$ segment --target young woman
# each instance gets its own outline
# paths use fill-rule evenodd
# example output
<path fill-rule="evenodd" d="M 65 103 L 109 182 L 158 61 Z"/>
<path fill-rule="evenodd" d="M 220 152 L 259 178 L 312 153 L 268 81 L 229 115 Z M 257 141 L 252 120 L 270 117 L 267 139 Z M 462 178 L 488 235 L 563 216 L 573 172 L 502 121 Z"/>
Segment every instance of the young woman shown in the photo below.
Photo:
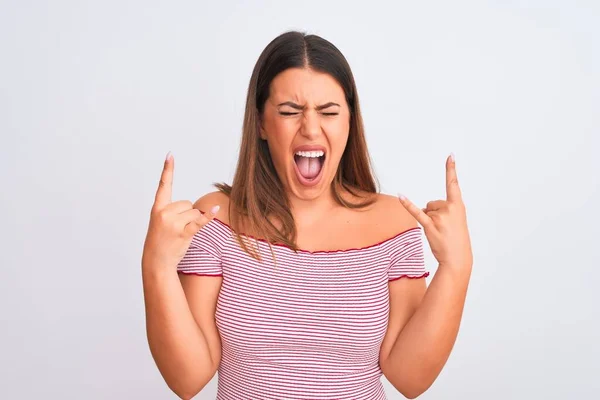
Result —
<path fill-rule="evenodd" d="M 333 44 L 315 35 L 289 31 L 274 39 L 260 55 L 250 80 L 238 166 L 232 185 L 216 184 L 218 190 L 192 202 L 170 200 L 175 159 L 168 154 L 152 210 L 142 261 L 148 340 L 153 357 L 168 386 L 183 399 L 193 398 L 218 372 L 218 399 L 385 399 L 381 374 L 407 398 L 415 398 L 431 386 L 449 357 L 458 332 L 472 266 L 472 254 L 467 222 L 452 155 L 446 161 L 447 199 L 430 202 L 421 210 L 405 198 L 379 194 L 370 165 L 355 82 L 347 61 Z M 426 286 L 422 230 L 439 265 L 430 285 Z"/>

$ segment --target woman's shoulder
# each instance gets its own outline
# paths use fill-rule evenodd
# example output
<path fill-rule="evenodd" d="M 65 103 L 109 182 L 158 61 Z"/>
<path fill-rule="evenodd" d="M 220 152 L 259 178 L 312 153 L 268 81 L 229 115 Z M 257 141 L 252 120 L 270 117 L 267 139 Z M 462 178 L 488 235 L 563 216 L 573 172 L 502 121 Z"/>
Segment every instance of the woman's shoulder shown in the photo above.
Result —
<path fill-rule="evenodd" d="M 371 199 L 372 203 L 367 207 L 360 209 L 346 209 L 346 213 L 338 215 L 345 220 L 353 220 L 362 232 L 363 239 L 367 243 L 378 243 L 387 241 L 391 238 L 397 238 L 403 233 L 418 227 L 418 222 L 404 207 L 396 196 L 380 193 L 359 193 L 360 198 L 345 198 L 349 201 Z M 205 194 L 196 201 L 193 206 L 204 213 L 216 205 L 221 206 L 215 218 L 230 226 L 229 209 L 229 196 L 221 191 L 214 191 Z"/>
<path fill-rule="evenodd" d="M 409 213 L 396 196 L 381 193 L 375 194 L 375 200 L 364 217 L 368 219 L 373 229 L 372 231 L 377 237 L 372 238 L 378 241 L 383 241 L 390 238 L 396 237 L 403 233 L 419 227 L 417 220 Z"/>
<path fill-rule="evenodd" d="M 219 205 L 219 210 L 217 213 L 216 218 L 225 223 L 229 225 L 229 196 L 221 191 L 215 191 L 207 193 L 201 197 L 194 203 L 193 207 L 199 210 L 204 213 L 209 211 L 213 207 L 216 205 Z"/>
<path fill-rule="evenodd" d="M 374 193 L 362 191 L 354 189 L 352 192 L 347 192 L 343 193 L 343 198 L 350 203 L 358 204 L 368 200 L 369 204 L 364 207 L 354 208 L 339 208 L 343 211 L 339 215 L 340 221 L 352 221 L 351 225 L 354 225 L 359 232 L 363 242 L 367 244 L 382 243 L 391 243 L 403 240 L 403 233 L 408 233 L 419 226 L 417 221 L 404 207 L 396 196 L 390 195 L 383 193 Z M 348 234 L 350 238 L 358 236 L 354 231 Z M 344 225 L 340 223 L 336 225 Z"/>

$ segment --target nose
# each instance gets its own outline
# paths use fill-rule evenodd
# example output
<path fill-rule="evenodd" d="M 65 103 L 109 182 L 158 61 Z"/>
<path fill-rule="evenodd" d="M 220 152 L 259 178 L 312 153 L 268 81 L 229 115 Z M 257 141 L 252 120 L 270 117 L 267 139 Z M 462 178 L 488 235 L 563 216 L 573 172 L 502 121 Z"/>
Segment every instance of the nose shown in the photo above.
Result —
<path fill-rule="evenodd" d="M 308 110 L 304 112 L 302 127 L 301 130 L 302 135 L 309 139 L 314 139 L 318 137 L 321 133 L 321 128 L 320 119 L 317 111 L 312 110 Z"/>

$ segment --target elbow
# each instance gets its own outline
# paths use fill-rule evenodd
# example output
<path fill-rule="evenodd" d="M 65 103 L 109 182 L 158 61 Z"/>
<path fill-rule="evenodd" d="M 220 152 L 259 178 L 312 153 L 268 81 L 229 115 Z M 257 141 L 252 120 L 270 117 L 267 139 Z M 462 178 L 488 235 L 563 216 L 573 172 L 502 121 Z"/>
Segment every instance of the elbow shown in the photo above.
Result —
<path fill-rule="evenodd" d="M 189 400 L 193 398 L 201 392 L 204 388 L 212 379 L 216 375 L 217 369 L 213 368 L 210 372 L 210 374 L 204 376 L 199 379 L 195 379 L 189 382 L 181 382 L 177 384 L 172 385 L 168 384 L 169 388 L 181 399 L 185 400 Z"/>
<path fill-rule="evenodd" d="M 425 391 L 413 390 L 415 389 L 411 389 L 409 390 L 403 390 L 399 392 L 406 398 L 409 399 L 415 399 L 423 393 Z"/>
<path fill-rule="evenodd" d="M 187 400 L 192 399 L 195 395 L 182 389 L 173 387 L 174 386 L 167 385 L 176 396 L 180 399 Z"/>
<path fill-rule="evenodd" d="M 180 399 L 185 400 L 189 400 L 195 397 L 203 388 L 203 386 L 201 387 L 192 388 L 191 386 L 184 387 L 184 386 L 177 387 L 171 386 L 169 386 L 173 393 L 177 395 Z"/>
<path fill-rule="evenodd" d="M 419 376 L 412 371 L 406 371 L 406 373 L 387 374 L 384 372 L 386 378 L 396 389 L 400 393 L 407 399 L 415 399 L 424 393 L 433 384 L 433 380 Z"/>
<path fill-rule="evenodd" d="M 179 398 L 183 400 L 190 400 L 196 395 L 186 394 L 182 394 L 175 392 L 175 393 L 178 397 Z"/>
<path fill-rule="evenodd" d="M 434 380 L 425 378 L 420 379 L 413 379 L 401 383 L 396 387 L 401 394 L 405 397 L 409 399 L 414 399 L 418 397 L 428 390 L 433 384 Z"/>
<path fill-rule="evenodd" d="M 183 400 L 190 400 L 194 398 L 199 392 L 195 393 L 191 393 L 182 395 L 177 395 Z"/>
<path fill-rule="evenodd" d="M 185 400 L 190 400 L 194 398 L 196 394 L 181 394 L 175 393 L 180 399 Z"/>
<path fill-rule="evenodd" d="M 189 400 L 191 399 L 198 394 L 201 389 L 200 390 L 196 390 L 192 388 L 189 386 L 182 386 L 168 385 L 172 392 L 179 398 L 183 400 Z"/>
<path fill-rule="evenodd" d="M 427 390 L 429 386 L 414 384 L 406 384 L 400 387 L 397 387 L 398 390 L 405 398 L 410 399 L 415 399 L 425 392 Z"/>

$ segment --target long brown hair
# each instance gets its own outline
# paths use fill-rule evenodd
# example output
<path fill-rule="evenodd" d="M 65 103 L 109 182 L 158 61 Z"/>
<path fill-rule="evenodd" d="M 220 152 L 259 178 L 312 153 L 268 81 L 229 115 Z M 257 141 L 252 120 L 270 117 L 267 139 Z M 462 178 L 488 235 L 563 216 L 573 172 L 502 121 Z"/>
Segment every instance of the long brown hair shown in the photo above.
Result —
<path fill-rule="evenodd" d="M 242 225 L 270 244 L 279 243 L 297 251 L 296 238 L 297 234 L 287 195 L 273 165 L 267 143 L 260 136 L 260 121 L 272 80 L 280 73 L 289 68 L 308 68 L 331 75 L 343 88 L 350 113 L 350 128 L 347 144 L 331 186 L 332 193 L 337 203 L 348 208 L 361 208 L 372 204 L 376 199 L 368 194 L 378 193 L 378 184 L 373 173 L 365 139 L 363 124 L 354 77 L 347 61 L 340 51 L 330 42 L 318 36 L 296 31 L 289 31 L 278 36 L 268 44 L 259 57 L 253 71 L 248 88 L 241 143 L 237 166 L 232 185 L 217 182 L 215 186 L 230 198 L 229 214 L 231 227 L 237 234 L 237 240 L 247 253 L 260 260 L 260 256 L 257 251 L 250 251 L 241 235 Z M 363 200 L 356 203 L 350 202 L 342 197 L 343 189 Z M 278 221 L 282 227 L 277 227 L 272 221 Z"/>

